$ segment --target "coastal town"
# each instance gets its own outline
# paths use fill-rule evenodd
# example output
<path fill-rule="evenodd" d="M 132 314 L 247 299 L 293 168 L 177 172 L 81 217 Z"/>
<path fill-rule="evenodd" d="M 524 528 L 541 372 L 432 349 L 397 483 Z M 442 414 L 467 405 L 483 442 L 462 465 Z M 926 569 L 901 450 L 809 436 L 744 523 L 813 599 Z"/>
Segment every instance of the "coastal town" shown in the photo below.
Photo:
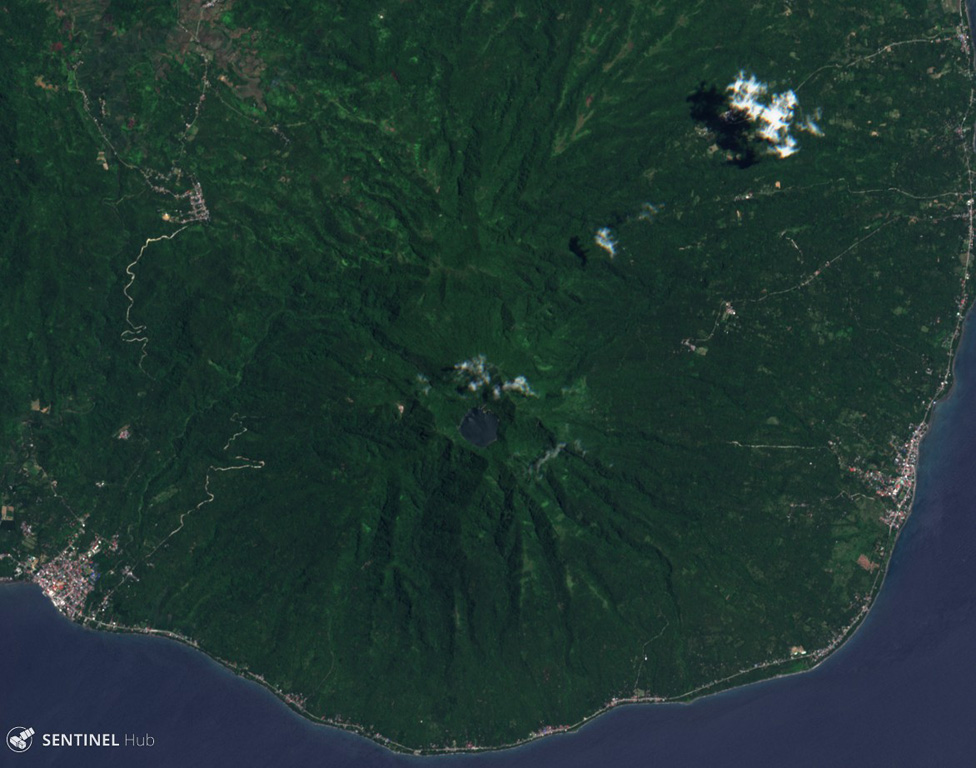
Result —
<path fill-rule="evenodd" d="M 912 433 L 908 441 L 902 445 L 891 445 L 894 451 L 894 465 L 898 472 L 894 477 L 876 469 L 867 470 L 852 465 L 847 470 L 875 491 L 876 495 L 894 502 L 893 506 L 885 510 L 880 519 L 891 531 L 899 528 L 909 516 L 914 495 L 919 447 L 927 431 L 927 422 L 916 426 L 910 426 Z"/>
<path fill-rule="evenodd" d="M 104 550 L 118 552 L 118 536 L 107 539 L 97 535 L 89 546 L 83 550 L 77 547 L 76 542 L 84 530 L 86 523 L 82 522 L 80 529 L 73 535 L 67 547 L 53 558 L 40 565 L 30 576 L 60 612 L 70 619 L 76 619 L 81 616 L 88 598 L 100 576 L 93 559 L 98 553 Z M 36 566 L 37 562 L 36 557 L 32 562 Z"/>

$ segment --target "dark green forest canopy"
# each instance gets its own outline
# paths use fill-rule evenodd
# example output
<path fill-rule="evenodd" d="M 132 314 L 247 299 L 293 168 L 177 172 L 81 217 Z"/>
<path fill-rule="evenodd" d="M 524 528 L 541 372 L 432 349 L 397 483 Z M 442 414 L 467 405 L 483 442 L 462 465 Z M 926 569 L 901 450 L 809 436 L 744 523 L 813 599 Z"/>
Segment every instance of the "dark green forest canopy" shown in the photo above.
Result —
<path fill-rule="evenodd" d="M 4 438 L 0 575 L 34 579 L 85 623 L 165 630 L 262 679 L 310 716 L 378 733 L 411 749 L 505 744 L 583 718 L 618 698 L 683 698 L 815 664 L 856 625 L 873 597 L 913 490 L 915 449 L 932 400 L 943 391 L 967 293 L 972 215 L 970 51 L 958 7 L 934 0 L 828 6 L 809 0 L 731 2 L 308 2 L 12 0 L 0 10 L 0 426 Z M 799 99 L 793 133 L 800 151 L 781 160 L 741 112 L 729 115 L 727 87 L 741 71 Z M 497 421 L 497 439 L 482 448 L 461 434 L 465 414 L 484 407 Z M 62 569 L 87 582 L 76 605 L 63 597 Z M 810 117 L 824 135 L 799 130 Z"/>

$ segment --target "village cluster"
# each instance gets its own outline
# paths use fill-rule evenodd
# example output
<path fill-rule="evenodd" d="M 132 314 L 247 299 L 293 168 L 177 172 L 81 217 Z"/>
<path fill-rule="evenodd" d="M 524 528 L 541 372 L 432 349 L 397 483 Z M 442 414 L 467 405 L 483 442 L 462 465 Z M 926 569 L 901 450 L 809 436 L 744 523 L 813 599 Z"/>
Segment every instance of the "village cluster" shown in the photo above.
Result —
<path fill-rule="evenodd" d="M 75 619 L 82 613 L 87 599 L 100 575 L 93 562 L 93 558 L 104 549 L 114 552 L 118 550 L 118 535 L 108 540 L 96 535 L 92 543 L 83 551 L 79 550 L 75 542 L 84 529 L 83 523 L 78 531 L 73 535 L 67 547 L 50 560 L 42 564 L 33 575 L 33 581 L 40 586 L 43 591 L 61 613 L 71 619 Z"/>
<path fill-rule="evenodd" d="M 885 511 L 880 520 L 891 529 L 898 529 L 909 515 L 914 496 L 919 447 L 927 429 L 924 423 L 913 428 L 911 438 L 904 445 L 891 445 L 895 450 L 895 463 L 899 474 L 893 477 L 876 470 L 866 470 L 853 466 L 849 467 L 849 471 L 873 488 L 878 496 L 889 498 L 894 502 L 894 507 Z"/>

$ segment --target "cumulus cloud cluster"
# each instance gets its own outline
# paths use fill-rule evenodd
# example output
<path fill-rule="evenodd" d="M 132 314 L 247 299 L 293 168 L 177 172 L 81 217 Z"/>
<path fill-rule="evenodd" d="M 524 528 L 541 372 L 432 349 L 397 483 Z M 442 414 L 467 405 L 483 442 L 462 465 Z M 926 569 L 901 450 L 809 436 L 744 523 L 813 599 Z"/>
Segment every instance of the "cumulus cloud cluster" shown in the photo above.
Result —
<path fill-rule="evenodd" d="M 492 373 L 493 366 L 489 363 L 484 355 L 477 355 L 454 365 L 457 378 L 462 382 L 463 388 L 473 393 L 477 393 L 484 388 L 490 390 L 495 400 L 499 399 L 504 392 L 511 392 L 527 396 L 536 396 L 536 392 L 532 388 L 524 376 L 518 376 L 510 380 L 504 380 L 504 377 L 499 377 L 496 370 L 494 385 Z"/>
<path fill-rule="evenodd" d="M 798 143 L 791 133 L 791 129 L 801 130 L 819 136 L 823 133 L 813 118 L 807 116 L 797 123 L 798 101 L 796 94 L 791 90 L 769 95 L 769 86 L 752 75 L 747 76 L 741 69 L 738 76 L 727 88 L 730 93 L 730 105 L 732 109 L 745 115 L 756 126 L 757 136 L 771 145 L 771 150 L 781 158 L 788 157 L 798 151 Z"/>
<path fill-rule="evenodd" d="M 608 227 L 603 227 L 598 229 L 594 237 L 595 243 L 601 248 L 607 252 L 612 260 L 616 253 L 617 242 Z"/>

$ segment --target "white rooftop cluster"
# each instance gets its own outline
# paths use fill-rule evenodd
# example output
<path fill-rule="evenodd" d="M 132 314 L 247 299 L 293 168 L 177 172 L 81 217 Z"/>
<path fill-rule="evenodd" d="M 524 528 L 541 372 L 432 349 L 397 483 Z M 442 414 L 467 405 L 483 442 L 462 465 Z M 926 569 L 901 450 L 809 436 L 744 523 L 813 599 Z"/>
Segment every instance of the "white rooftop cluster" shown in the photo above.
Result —
<path fill-rule="evenodd" d="M 798 151 L 798 143 L 790 132 L 795 120 L 798 104 L 797 96 L 791 89 L 771 96 L 768 103 L 763 103 L 768 93 L 768 85 L 751 75 L 747 78 L 745 73 L 741 69 L 736 80 L 727 87 L 730 92 L 730 107 L 747 115 L 750 121 L 757 125 L 757 135 L 771 145 L 773 152 L 783 159 Z M 797 128 L 815 135 L 822 135 L 822 131 L 812 118 L 806 117 Z"/>
<path fill-rule="evenodd" d="M 462 381 L 466 381 L 465 387 L 472 393 L 477 393 L 483 388 L 491 387 L 492 395 L 496 400 L 501 398 L 503 392 L 512 392 L 527 396 L 536 396 L 536 393 L 524 376 L 518 376 L 511 380 L 506 380 L 499 384 L 492 385 L 492 376 L 489 369 L 494 367 L 489 363 L 484 355 L 477 355 L 472 358 L 455 364 L 454 369 Z"/>

